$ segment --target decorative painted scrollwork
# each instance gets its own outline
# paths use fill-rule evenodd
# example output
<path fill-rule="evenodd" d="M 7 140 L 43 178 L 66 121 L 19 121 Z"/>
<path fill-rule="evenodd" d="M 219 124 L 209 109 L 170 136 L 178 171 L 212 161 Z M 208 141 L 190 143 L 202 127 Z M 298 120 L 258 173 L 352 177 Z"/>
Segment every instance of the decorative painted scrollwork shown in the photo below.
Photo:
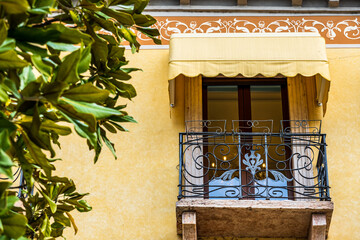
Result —
<path fill-rule="evenodd" d="M 190 21 L 181 18 L 173 17 L 158 17 L 158 21 L 153 27 L 158 29 L 161 35 L 160 39 L 165 41 L 165 45 L 169 41 L 172 34 L 177 33 L 270 33 L 293 32 L 316 32 L 320 34 L 326 39 L 328 43 L 339 43 L 345 41 L 341 39 L 346 39 L 346 43 L 351 43 L 351 41 L 360 39 L 360 21 L 356 18 L 341 18 L 341 19 L 329 16 L 327 17 L 315 17 L 311 18 L 297 17 L 294 16 L 276 19 L 265 17 L 207 17 L 191 17 Z M 140 32 L 137 32 L 138 38 L 145 43 L 152 40 Z"/>

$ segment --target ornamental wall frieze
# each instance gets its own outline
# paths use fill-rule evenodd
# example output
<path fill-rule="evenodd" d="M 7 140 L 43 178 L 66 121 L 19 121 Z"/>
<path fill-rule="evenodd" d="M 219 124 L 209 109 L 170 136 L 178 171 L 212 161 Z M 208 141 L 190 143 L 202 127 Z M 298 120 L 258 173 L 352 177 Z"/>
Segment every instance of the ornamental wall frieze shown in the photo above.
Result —
<path fill-rule="evenodd" d="M 258 17 L 242 17 L 230 16 L 222 17 L 218 16 L 206 17 L 202 16 L 196 17 L 180 17 L 173 16 L 169 17 L 156 17 L 158 21 L 153 27 L 158 29 L 161 35 L 162 45 L 168 45 L 170 36 L 175 33 L 270 33 L 293 32 L 316 32 L 321 34 L 325 39 L 327 44 L 360 44 L 360 16 L 308 16 L 270 17 L 266 16 Z M 153 45 L 153 41 L 141 33 L 137 33 L 142 45 Z"/>

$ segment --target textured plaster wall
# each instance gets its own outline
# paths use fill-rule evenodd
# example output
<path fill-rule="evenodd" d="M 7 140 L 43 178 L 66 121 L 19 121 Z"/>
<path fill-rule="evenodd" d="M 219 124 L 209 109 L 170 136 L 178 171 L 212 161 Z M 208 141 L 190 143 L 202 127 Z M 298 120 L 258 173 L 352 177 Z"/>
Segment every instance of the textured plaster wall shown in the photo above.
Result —
<path fill-rule="evenodd" d="M 112 239 L 117 240 L 168 240 L 177 239 L 176 228 L 175 205 L 177 198 L 178 170 L 178 133 L 183 131 L 183 113 L 173 109 L 170 116 L 167 75 L 168 50 L 143 50 L 140 54 L 134 55 L 128 54 L 131 66 L 141 67 L 144 71 L 134 73 L 131 81 L 137 90 L 138 96 L 131 101 L 123 100 L 118 104 L 128 104 L 127 111 L 137 120 L 139 124 L 125 124 L 130 132 L 109 135 L 110 139 L 114 141 L 119 159 L 115 161 L 112 155 L 105 147 L 97 164 L 92 163 L 93 153 L 89 153 L 85 140 L 78 137 L 69 137 L 61 139 L 63 143 L 61 155 L 64 161 L 57 163 L 58 173 L 71 176 L 78 186 L 78 191 L 91 193 L 87 198 L 88 202 L 93 206 L 93 210 L 88 213 L 73 214 L 80 230 L 75 237 L 71 229 L 66 232 L 67 239 L 92 240 Z M 182 96 L 180 91 L 178 97 Z"/>
<path fill-rule="evenodd" d="M 134 73 L 132 82 L 137 89 L 138 95 L 132 102 L 124 100 L 118 104 L 128 103 L 127 111 L 140 123 L 125 125 L 131 132 L 108 136 L 114 141 L 119 159 L 115 161 L 109 151 L 105 148 L 97 165 L 92 163 L 93 153 L 88 151 L 85 140 L 74 136 L 62 138 L 63 145 L 60 156 L 64 161 L 56 163 L 59 175 L 71 176 L 77 184 L 79 192 L 91 192 L 87 199 L 94 209 L 88 213 L 73 213 L 74 217 L 80 230 L 75 237 L 72 230 L 67 230 L 66 235 L 67 239 L 160 240 L 177 240 L 175 209 L 178 179 L 178 132 L 183 131 L 184 124 L 183 101 L 183 86 L 177 85 L 177 105 L 175 109 L 170 110 L 168 96 L 167 72 L 168 50 L 143 50 L 137 55 L 128 54 L 131 66 L 140 67 L 145 71 Z M 327 132 L 329 170 L 332 196 L 335 206 L 329 239 L 334 240 L 360 239 L 360 199 L 359 195 L 360 189 L 359 175 L 360 171 L 360 96 L 360 49 L 328 49 L 332 81 L 327 113 L 323 123 L 323 132 Z M 210 238 L 206 240 L 227 240 L 235 238 Z"/>
<path fill-rule="evenodd" d="M 360 75 L 360 49 L 328 49 L 327 52 L 330 65 L 331 83 L 327 112 L 323 121 L 323 132 L 327 133 L 328 152 L 328 161 L 331 189 L 330 193 L 335 204 L 335 208 L 330 228 L 329 239 L 333 240 L 342 239 L 360 239 L 360 180 L 359 176 L 360 172 Z"/>

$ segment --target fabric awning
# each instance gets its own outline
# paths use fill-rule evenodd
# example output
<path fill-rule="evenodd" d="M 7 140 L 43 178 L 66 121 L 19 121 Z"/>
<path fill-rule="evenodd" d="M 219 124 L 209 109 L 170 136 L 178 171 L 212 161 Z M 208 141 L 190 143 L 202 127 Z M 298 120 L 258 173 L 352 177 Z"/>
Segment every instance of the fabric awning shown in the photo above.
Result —
<path fill-rule="evenodd" d="M 169 71 L 169 79 L 171 80 L 182 74 L 188 77 L 194 77 L 200 75 L 207 77 L 215 77 L 221 75 L 228 77 L 242 76 L 248 78 L 255 77 L 261 75 L 264 77 L 274 77 L 280 75 L 287 77 L 293 77 L 299 74 L 306 77 L 317 76 L 317 95 L 318 103 L 326 103 L 330 82 L 330 76 L 325 46 L 325 40 L 317 33 L 219 33 L 210 33 L 208 34 L 173 34 L 170 40 Z M 170 95 L 174 87 L 174 82 L 170 80 Z M 174 104 L 172 99 L 170 104 Z"/>

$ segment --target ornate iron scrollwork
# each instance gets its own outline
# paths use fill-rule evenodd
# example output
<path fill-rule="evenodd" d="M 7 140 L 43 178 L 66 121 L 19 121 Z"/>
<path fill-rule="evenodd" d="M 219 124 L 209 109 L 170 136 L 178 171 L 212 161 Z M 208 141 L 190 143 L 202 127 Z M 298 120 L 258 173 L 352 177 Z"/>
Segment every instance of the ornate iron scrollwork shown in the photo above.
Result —
<path fill-rule="evenodd" d="M 223 120 L 220 127 L 216 126 L 215 121 L 201 121 L 195 123 L 202 128 L 201 132 L 193 132 L 194 122 L 187 122 L 187 133 L 180 133 L 179 198 L 196 197 L 194 198 L 227 199 L 270 199 L 274 200 L 295 199 L 311 199 L 330 200 L 327 170 L 325 134 L 321 134 L 321 121 L 307 121 L 299 120 L 292 123 L 282 121 L 282 130 L 278 133 L 272 132 L 272 121 L 233 121 L 232 132 L 225 132 L 227 122 Z M 211 127 L 215 130 L 215 132 L 211 132 Z M 208 131 L 204 132 L 205 127 Z"/>
<path fill-rule="evenodd" d="M 250 150 L 251 154 L 246 153 L 244 157 L 246 158 L 243 161 L 243 163 L 247 166 L 245 169 L 250 171 L 252 175 L 255 175 L 258 170 L 261 170 L 261 168 L 259 167 L 263 162 L 262 158 L 261 160 L 261 155 L 258 153 L 255 154 L 255 150 Z"/>

